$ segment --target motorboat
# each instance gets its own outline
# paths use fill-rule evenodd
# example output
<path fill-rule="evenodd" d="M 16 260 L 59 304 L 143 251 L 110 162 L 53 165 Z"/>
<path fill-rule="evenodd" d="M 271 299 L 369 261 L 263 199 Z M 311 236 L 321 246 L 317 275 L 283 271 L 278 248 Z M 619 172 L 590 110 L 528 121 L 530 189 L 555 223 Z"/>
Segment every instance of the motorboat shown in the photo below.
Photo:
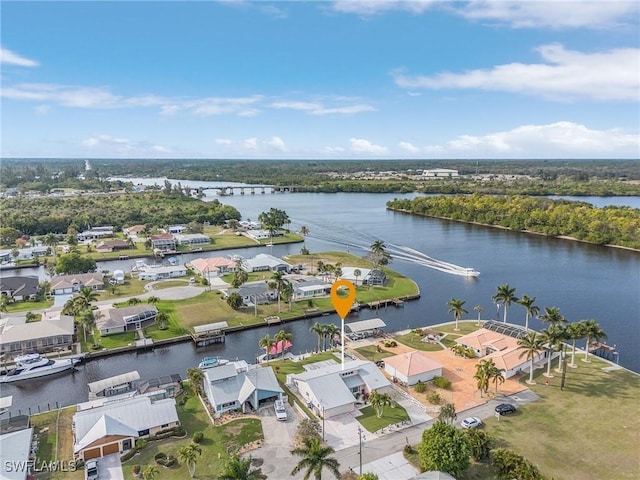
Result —
<path fill-rule="evenodd" d="M 464 268 L 463 273 L 464 276 L 473 277 L 478 277 L 480 274 L 481 273 L 477 271 L 472 268 Z"/>
<path fill-rule="evenodd" d="M 73 357 L 57 359 L 51 359 L 44 357 L 37 353 L 32 353 L 14 357 L 15 367 L 5 375 L 0 376 L 0 383 L 12 382 L 36 378 L 70 370 L 72 370 L 82 359 Z"/>
<path fill-rule="evenodd" d="M 215 367 L 229 363 L 229 361 L 225 359 L 221 359 L 218 357 L 206 357 L 199 363 L 198 368 L 201 369 L 206 369 L 210 368 Z"/>

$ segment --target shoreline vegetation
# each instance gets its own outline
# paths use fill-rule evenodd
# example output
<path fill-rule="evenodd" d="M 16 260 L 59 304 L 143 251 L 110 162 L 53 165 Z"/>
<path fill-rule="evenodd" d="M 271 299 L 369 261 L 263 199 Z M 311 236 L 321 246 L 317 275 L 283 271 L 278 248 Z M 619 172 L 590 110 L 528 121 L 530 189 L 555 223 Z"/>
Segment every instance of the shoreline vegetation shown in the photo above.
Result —
<path fill-rule="evenodd" d="M 419 197 L 412 199 L 397 199 L 387 202 L 387 208 L 393 211 L 500 228 L 509 230 L 550 236 L 599 245 L 617 247 L 640 251 L 640 210 L 629 207 L 612 207 L 598 208 L 588 203 L 535 197 L 514 196 L 496 197 L 489 195 L 473 194 L 466 195 L 427 197 Z"/>

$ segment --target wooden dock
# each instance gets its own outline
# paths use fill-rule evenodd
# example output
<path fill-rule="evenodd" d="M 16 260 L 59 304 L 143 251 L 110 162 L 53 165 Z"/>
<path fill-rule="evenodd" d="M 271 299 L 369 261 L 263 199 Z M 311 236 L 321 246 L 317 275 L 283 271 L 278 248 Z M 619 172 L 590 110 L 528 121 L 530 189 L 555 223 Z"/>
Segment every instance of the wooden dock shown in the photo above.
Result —
<path fill-rule="evenodd" d="M 226 338 L 225 331 L 228 327 L 227 322 L 217 322 L 211 324 L 201 325 L 193 327 L 195 332 L 190 335 L 197 347 L 220 343 L 224 343 Z"/>
<path fill-rule="evenodd" d="M 267 325 L 269 325 L 280 324 L 282 321 L 280 317 L 278 316 L 268 316 L 264 319 Z"/>

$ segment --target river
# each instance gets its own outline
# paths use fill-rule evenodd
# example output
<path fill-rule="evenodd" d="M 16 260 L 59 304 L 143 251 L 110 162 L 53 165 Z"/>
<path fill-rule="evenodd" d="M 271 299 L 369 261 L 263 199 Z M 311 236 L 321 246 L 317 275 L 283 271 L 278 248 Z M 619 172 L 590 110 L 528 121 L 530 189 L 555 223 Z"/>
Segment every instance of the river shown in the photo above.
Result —
<path fill-rule="evenodd" d="M 640 253 L 631 251 L 598 246 L 493 228 L 391 212 L 385 209 L 386 201 L 395 197 L 411 197 L 415 195 L 373 194 L 327 194 L 299 193 L 216 196 L 211 190 L 205 200 L 218 199 L 237 208 L 245 218 L 257 219 L 258 214 L 273 207 L 285 210 L 291 219 L 293 230 L 305 224 L 310 231 L 305 244 L 311 252 L 338 250 L 363 255 L 374 240 L 381 239 L 389 245 L 407 246 L 438 259 L 480 271 L 481 275 L 475 279 L 448 274 L 407 261 L 395 259 L 389 267 L 415 280 L 422 291 L 420 300 L 406 302 L 402 308 L 391 307 L 374 311 L 364 309 L 347 321 L 379 317 L 388 325 L 387 331 L 430 325 L 452 320 L 447 303 L 453 296 L 466 301 L 467 318 L 476 318 L 473 306 L 480 305 L 484 308 L 482 319 L 496 319 L 499 312 L 491 298 L 499 285 L 506 283 L 516 288 L 516 296 L 535 296 L 538 307 L 556 306 L 569 321 L 595 318 L 608 335 L 608 343 L 620 349 L 619 364 L 640 373 Z M 178 344 L 139 354 L 124 354 L 90 361 L 80 366 L 74 374 L 52 379 L 30 381 L 19 385 L 2 385 L 2 396 L 13 395 L 12 413 L 43 410 L 57 401 L 62 406 L 87 400 L 87 383 L 136 369 L 144 379 L 176 372 L 184 376 L 187 368 L 196 366 L 202 357 L 214 355 L 253 362 L 259 353 L 258 340 L 268 332 L 272 335 L 281 327 L 272 326 L 229 334 L 225 345 L 197 349 L 190 343 Z M 293 354 L 314 350 L 318 337 L 308 330 L 314 322 L 340 324 L 336 314 L 284 324 L 284 328 L 293 333 Z M 197 256 L 216 256 L 236 253 L 247 256 L 271 250 L 276 257 L 299 252 L 301 243 L 183 255 L 178 260 L 185 262 Z M 524 309 L 513 304 L 508 311 L 508 322 L 524 324 Z M 611 198 L 614 203 L 640 208 L 640 197 Z M 132 261 L 106 262 L 103 268 L 131 270 Z M 20 270 L 20 275 L 35 274 L 44 276 L 44 268 Z M 575 198 L 602 206 L 610 199 Z M 182 185 L 206 186 L 210 183 L 182 181 Z M 539 320 L 531 320 L 531 327 L 538 329 L 544 327 Z M 165 179 L 146 179 L 144 183 L 162 183 Z"/>

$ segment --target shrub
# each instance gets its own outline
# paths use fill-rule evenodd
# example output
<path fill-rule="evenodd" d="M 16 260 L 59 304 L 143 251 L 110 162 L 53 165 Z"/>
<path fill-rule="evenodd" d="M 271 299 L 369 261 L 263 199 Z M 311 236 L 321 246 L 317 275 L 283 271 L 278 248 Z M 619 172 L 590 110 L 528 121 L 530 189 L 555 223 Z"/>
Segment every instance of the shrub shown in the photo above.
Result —
<path fill-rule="evenodd" d="M 165 461 L 166 463 L 167 456 L 166 454 L 162 452 L 158 452 L 154 457 L 154 460 L 159 464 L 164 465 Z"/>
<path fill-rule="evenodd" d="M 192 439 L 194 443 L 198 444 L 203 440 L 204 436 L 203 432 L 199 431 L 198 431 L 193 434 Z"/>
<path fill-rule="evenodd" d="M 408 455 L 413 454 L 414 451 L 411 445 L 409 444 L 405 444 L 404 448 L 403 446 L 404 453 Z"/>
<path fill-rule="evenodd" d="M 140 474 L 141 470 L 141 466 L 139 465 L 134 465 L 132 469 L 132 473 L 137 476 L 138 475 Z"/>
<path fill-rule="evenodd" d="M 439 388 L 446 389 L 448 390 L 451 389 L 451 381 L 445 378 L 440 376 L 437 376 L 432 379 L 434 386 L 435 386 Z"/>
<path fill-rule="evenodd" d="M 170 468 L 176 465 L 177 461 L 176 458 L 170 455 L 170 456 L 167 457 L 163 465 L 164 466 L 168 468 Z"/>
<path fill-rule="evenodd" d="M 136 449 L 140 450 L 142 449 L 146 446 L 147 442 L 145 439 L 138 439 L 137 441 L 136 439 L 135 445 Z"/>
<path fill-rule="evenodd" d="M 415 384 L 414 388 L 417 393 L 423 393 L 425 392 L 427 387 L 425 382 L 419 381 L 419 382 Z"/>
<path fill-rule="evenodd" d="M 439 404 L 442 400 L 440 394 L 439 396 L 438 392 L 432 391 L 427 394 L 427 399 L 430 403 L 435 405 Z"/>

